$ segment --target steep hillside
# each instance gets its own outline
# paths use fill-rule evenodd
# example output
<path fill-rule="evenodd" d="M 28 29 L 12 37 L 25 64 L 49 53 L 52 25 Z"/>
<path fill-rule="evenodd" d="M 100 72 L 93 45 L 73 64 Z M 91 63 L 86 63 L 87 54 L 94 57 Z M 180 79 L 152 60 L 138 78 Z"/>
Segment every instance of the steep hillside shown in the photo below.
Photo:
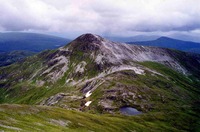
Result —
<path fill-rule="evenodd" d="M 152 46 L 161 47 L 175 49 L 184 51 L 189 52 L 197 53 L 200 54 L 200 43 L 193 42 L 187 41 L 178 40 L 166 37 L 161 37 L 155 40 L 149 41 L 140 41 L 132 42 L 128 42 L 126 43 L 133 44 L 134 44 L 146 46 Z"/>
<path fill-rule="evenodd" d="M 75 117 L 83 119 L 92 116 L 89 124 L 80 123 L 84 125 L 83 130 L 94 130 L 99 131 L 95 128 L 98 123 L 105 126 L 105 131 L 125 130 L 129 131 L 133 130 L 142 131 L 192 131 L 199 130 L 200 126 L 200 118 L 198 114 L 199 109 L 200 91 L 200 56 L 197 54 L 193 54 L 161 48 L 132 45 L 117 43 L 107 40 L 97 35 L 89 34 L 84 34 L 65 46 L 55 50 L 46 51 L 9 66 L 0 68 L 0 103 L 9 103 L 8 107 L 14 107 L 10 104 L 44 105 L 51 107 L 32 106 L 39 111 L 44 111 L 44 108 L 48 108 L 50 113 L 50 118 L 62 124 L 62 120 L 69 120 L 65 114 L 70 113 L 70 110 L 82 111 L 82 117 Z M 141 114 L 134 117 L 128 117 L 122 114 L 122 108 L 131 108 Z M 7 128 L 9 126 L 16 126 L 21 129 L 20 124 L 6 124 L 4 121 L 0 127 Z M 30 106 L 25 106 L 21 105 L 22 109 L 16 112 L 22 113 L 27 112 Z M 41 119 L 41 116 L 35 120 L 43 123 L 50 119 Z M 0 119 L 1 123 L 5 115 L 9 115 L 9 111 L 2 110 L 4 116 Z M 63 116 L 61 118 L 60 111 L 66 109 Z M 54 114 L 58 115 L 58 119 L 54 119 Z M 91 120 L 95 120 L 96 124 L 91 124 Z M 7 109 L 3 104 L 0 109 Z M 99 120 L 98 114 L 104 115 Z M 34 118 L 35 111 L 30 119 Z M 78 111 L 71 114 L 80 114 Z M 128 120 L 122 120 L 124 116 Z M 29 129 L 25 125 L 23 129 Z M 109 120 L 113 121 L 108 125 Z M 27 119 L 25 117 L 19 120 Z M 81 125 L 72 125 L 78 127 Z M 74 118 L 70 120 L 76 121 Z M 49 128 L 52 125 L 48 124 Z M 64 129 L 62 126 L 60 129 Z"/>
<path fill-rule="evenodd" d="M 16 50 L 23 50 L 35 52 L 39 52 L 48 49 L 54 49 L 62 46 L 67 44 L 69 41 L 69 39 L 62 38 L 54 36 L 47 35 L 34 33 L 25 33 L 15 32 L 12 32 L 8 33 L 0 33 L 0 52 L 10 52 Z"/>

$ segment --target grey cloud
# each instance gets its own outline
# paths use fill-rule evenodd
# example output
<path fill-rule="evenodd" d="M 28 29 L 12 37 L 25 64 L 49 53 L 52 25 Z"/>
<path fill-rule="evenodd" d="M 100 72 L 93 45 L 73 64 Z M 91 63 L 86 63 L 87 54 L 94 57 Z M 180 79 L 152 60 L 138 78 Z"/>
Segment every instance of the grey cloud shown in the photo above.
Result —
<path fill-rule="evenodd" d="M 138 0 L 100 0 L 102 1 L 94 0 L 59 0 L 59 2 L 56 0 L 18 0 L 17 2 L 12 0 L 5 0 L 7 1 L 0 0 L 0 15 L 1 13 L 0 22 L 0 30 L 11 31 L 24 31 L 29 30 L 51 32 L 58 32 L 78 34 L 86 32 L 93 32 L 99 34 L 113 34 L 117 35 L 124 34 L 130 35 L 135 32 L 164 32 L 177 31 L 181 32 L 186 31 L 192 31 L 200 28 L 200 1 L 198 0 L 190 1 L 192 0 L 148 0 L 144 1 Z"/>

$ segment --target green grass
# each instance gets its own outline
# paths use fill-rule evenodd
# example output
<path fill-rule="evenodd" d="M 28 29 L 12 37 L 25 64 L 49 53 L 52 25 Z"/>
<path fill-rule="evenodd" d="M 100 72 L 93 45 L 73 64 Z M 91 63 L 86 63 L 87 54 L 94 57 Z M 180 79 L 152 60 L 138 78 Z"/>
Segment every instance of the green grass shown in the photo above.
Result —
<path fill-rule="evenodd" d="M 157 71 L 167 77 L 167 81 L 169 82 L 173 82 L 175 85 L 180 87 L 184 89 L 189 95 L 190 93 L 190 96 L 194 99 L 199 99 L 200 89 L 199 90 L 200 85 L 200 81 L 198 81 L 198 79 L 191 75 L 189 75 L 187 76 L 177 72 L 161 64 L 153 62 L 141 62 L 143 63 L 139 63 L 151 69 L 153 69 Z"/>
<path fill-rule="evenodd" d="M 97 131 L 112 132 L 121 131 L 148 131 L 146 132 L 153 131 L 180 131 L 172 127 L 171 127 L 169 123 L 160 123 L 159 120 L 162 120 L 163 118 L 161 114 L 158 118 L 152 118 L 150 117 L 160 113 L 153 113 L 149 116 L 144 114 L 145 115 L 130 117 L 132 116 L 110 115 L 98 115 L 86 113 L 75 111 L 66 110 L 61 108 L 41 106 L 16 105 L 15 105 L 2 104 L 0 107 L 0 130 L 11 131 L 15 129 L 26 131 L 65 131 Z M 150 120 L 148 118 L 152 119 Z"/>
<path fill-rule="evenodd" d="M 0 91 L 1 92 L 0 97 L 0 102 L 3 103 L 9 103 L 26 104 L 37 104 L 45 100 L 51 96 L 52 96 L 60 92 L 70 93 L 76 90 L 75 88 L 69 86 L 65 86 L 57 84 L 55 84 L 51 86 L 45 86 L 39 87 L 33 84 L 27 83 L 29 82 L 23 82 L 25 83 L 20 83 L 9 89 L 1 88 Z"/>

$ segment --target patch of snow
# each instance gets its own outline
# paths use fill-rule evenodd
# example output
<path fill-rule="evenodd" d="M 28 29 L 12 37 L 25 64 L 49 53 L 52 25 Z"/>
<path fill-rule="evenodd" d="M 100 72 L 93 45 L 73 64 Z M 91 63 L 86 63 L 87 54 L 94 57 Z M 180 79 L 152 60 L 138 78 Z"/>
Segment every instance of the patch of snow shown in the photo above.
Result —
<path fill-rule="evenodd" d="M 85 96 L 86 98 L 90 96 L 92 94 L 91 91 L 88 91 Z"/>
<path fill-rule="evenodd" d="M 92 102 L 93 101 L 89 101 L 85 103 L 85 107 L 86 105 L 88 107 Z"/>

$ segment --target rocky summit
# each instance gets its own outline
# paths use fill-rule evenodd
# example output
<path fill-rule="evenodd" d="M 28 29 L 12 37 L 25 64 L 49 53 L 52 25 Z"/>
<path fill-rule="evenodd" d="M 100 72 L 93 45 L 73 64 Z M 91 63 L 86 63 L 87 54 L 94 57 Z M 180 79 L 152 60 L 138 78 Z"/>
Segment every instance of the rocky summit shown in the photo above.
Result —
<path fill-rule="evenodd" d="M 21 61 L 5 67 L 0 67 L 0 103 L 0 130 L 33 130 L 37 131 L 50 129 L 53 130 L 95 131 L 191 131 L 195 131 L 199 130 L 200 126 L 199 108 L 200 104 L 200 55 L 170 49 L 126 44 L 113 42 L 103 38 L 100 35 L 89 34 L 84 34 L 72 41 L 67 45 L 55 50 L 48 50 L 27 58 Z M 12 115 L 10 109 L 16 109 Z M 20 113 L 24 116 L 21 118 L 17 117 Z M 23 122 L 30 118 L 30 123 Z"/>

